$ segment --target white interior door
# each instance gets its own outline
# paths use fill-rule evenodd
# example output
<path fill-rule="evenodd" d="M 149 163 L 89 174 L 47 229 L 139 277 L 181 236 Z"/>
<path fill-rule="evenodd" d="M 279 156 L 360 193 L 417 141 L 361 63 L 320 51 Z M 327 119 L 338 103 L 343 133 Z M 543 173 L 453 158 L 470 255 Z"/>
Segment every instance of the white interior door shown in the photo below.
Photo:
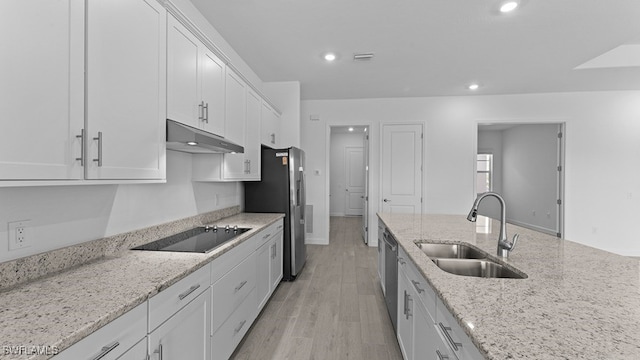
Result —
<path fill-rule="evenodd" d="M 381 153 L 382 165 L 381 174 L 382 204 L 381 208 L 383 212 L 394 213 L 421 213 L 422 185 L 422 147 L 423 131 L 421 123 L 410 125 L 383 125 L 382 134 L 383 139 Z"/>
<path fill-rule="evenodd" d="M 346 182 L 346 201 L 345 214 L 352 216 L 363 215 L 364 203 L 365 183 L 364 152 L 362 147 L 345 147 L 345 168 Z"/>

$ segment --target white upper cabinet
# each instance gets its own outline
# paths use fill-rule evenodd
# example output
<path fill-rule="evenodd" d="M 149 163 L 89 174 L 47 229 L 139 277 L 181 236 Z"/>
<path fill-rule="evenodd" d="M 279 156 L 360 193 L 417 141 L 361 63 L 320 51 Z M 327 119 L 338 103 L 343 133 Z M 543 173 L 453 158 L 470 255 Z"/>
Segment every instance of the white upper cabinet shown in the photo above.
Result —
<path fill-rule="evenodd" d="M 261 142 L 265 145 L 274 148 L 278 147 L 279 136 L 280 116 L 266 101 L 262 101 L 262 129 Z"/>
<path fill-rule="evenodd" d="M 86 81 L 87 111 L 85 141 L 87 148 L 85 162 L 87 179 L 165 179 L 166 65 L 166 10 L 155 0 L 92 0 L 87 3 L 87 66 Z"/>
<path fill-rule="evenodd" d="M 167 93 L 167 118 L 223 136 L 225 135 L 225 64 L 217 57 L 183 25 L 172 16 L 168 16 Z"/>
<path fill-rule="evenodd" d="M 257 181 L 261 180 L 261 152 L 260 139 L 261 117 L 261 98 L 251 88 L 247 87 L 245 97 L 245 122 L 243 138 L 244 149 L 244 153 L 240 154 L 224 154 L 223 174 L 224 180 L 236 180 L 249 181 L 253 180 Z"/>
<path fill-rule="evenodd" d="M 225 128 L 225 138 L 240 145 L 244 146 L 244 136 L 246 116 L 246 92 L 247 86 L 242 78 L 230 69 L 227 69 L 226 76 L 226 105 Z"/>
<path fill-rule="evenodd" d="M 83 169 L 80 163 L 81 145 L 80 135 L 83 127 L 84 104 L 84 2 L 67 0 L 54 1 L 48 0 L 2 0 L 0 4 L 0 42 L 2 46 L 0 64 L 0 115 L 2 123 L 0 134 L 0 180 L 59 180 L 83 178 Z"/>

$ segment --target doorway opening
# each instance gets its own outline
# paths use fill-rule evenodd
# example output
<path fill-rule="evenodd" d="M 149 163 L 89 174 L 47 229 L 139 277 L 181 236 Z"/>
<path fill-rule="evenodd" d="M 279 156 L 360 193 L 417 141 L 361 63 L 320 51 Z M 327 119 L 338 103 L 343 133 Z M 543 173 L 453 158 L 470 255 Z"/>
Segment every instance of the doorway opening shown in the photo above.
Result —
<path fill-rule="evenodd" d="M 368 138 L 369 126 L 344 126 L 330 126 L 328 159 L 329 197 L 329 216 L 334 217 L 355 217 L 360 219 L 361 237 L 364 242 L 368 243 L 368 169 L 369 153 Z"/>
<path fill-rule="evenodd" d="M 475 183 L 476 195 L 485 191 L 494 191 L 502 194 L 507 206 L 507 222 L 520 226 L 561 237 L 563 236 L 564 220 L 564 151 L 565 123 L 504 123 L 478 124 L 475 170 Z M 479 213 L 498 220 L 500 210 L 497 202 L 487 201 L 485 205 Z"/>

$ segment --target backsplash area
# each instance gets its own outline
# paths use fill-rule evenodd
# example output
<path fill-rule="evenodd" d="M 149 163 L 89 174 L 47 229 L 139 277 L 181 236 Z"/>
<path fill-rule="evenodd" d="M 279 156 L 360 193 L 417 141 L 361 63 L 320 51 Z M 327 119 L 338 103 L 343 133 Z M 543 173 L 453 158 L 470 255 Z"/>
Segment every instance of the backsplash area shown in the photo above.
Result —
<path fill-rule="evenodd" d="M 141 229 L 131 231 L 46 252 L 0 263 L 0 291 L 21 283 L 55 273 L 108 256 L 114 256 L 133 247 L 198 226 L 213 223 L 220 219 L 238 214 L 241 210 L 239 205 L 221 209 Z"/>

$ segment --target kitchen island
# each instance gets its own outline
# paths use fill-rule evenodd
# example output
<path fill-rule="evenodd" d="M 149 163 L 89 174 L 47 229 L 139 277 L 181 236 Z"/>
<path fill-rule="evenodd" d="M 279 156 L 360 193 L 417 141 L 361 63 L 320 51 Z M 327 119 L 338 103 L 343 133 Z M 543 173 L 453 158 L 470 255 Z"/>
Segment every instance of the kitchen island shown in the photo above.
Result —
<path fill-rule="evenodd" d="M 391 233 L 480 352 L 488 359 L 640 359 L 640 264 L 638 260 L 614 254 L 538 232 L 507 224 L 508 235 L 521 234 L 518 244 L 505 262 L 528 275 L 527 279 L 503 279 L 470 277 L 451 274 L 440 269 L 415 245 L 414 241 L 465 242 L 480 248 L 495 258 L 500 222 L 492 221 L 489 233 L 477 233 L 476 226 L 461 215 L 408 215 L 383 213 L 378 216 Z"/>

